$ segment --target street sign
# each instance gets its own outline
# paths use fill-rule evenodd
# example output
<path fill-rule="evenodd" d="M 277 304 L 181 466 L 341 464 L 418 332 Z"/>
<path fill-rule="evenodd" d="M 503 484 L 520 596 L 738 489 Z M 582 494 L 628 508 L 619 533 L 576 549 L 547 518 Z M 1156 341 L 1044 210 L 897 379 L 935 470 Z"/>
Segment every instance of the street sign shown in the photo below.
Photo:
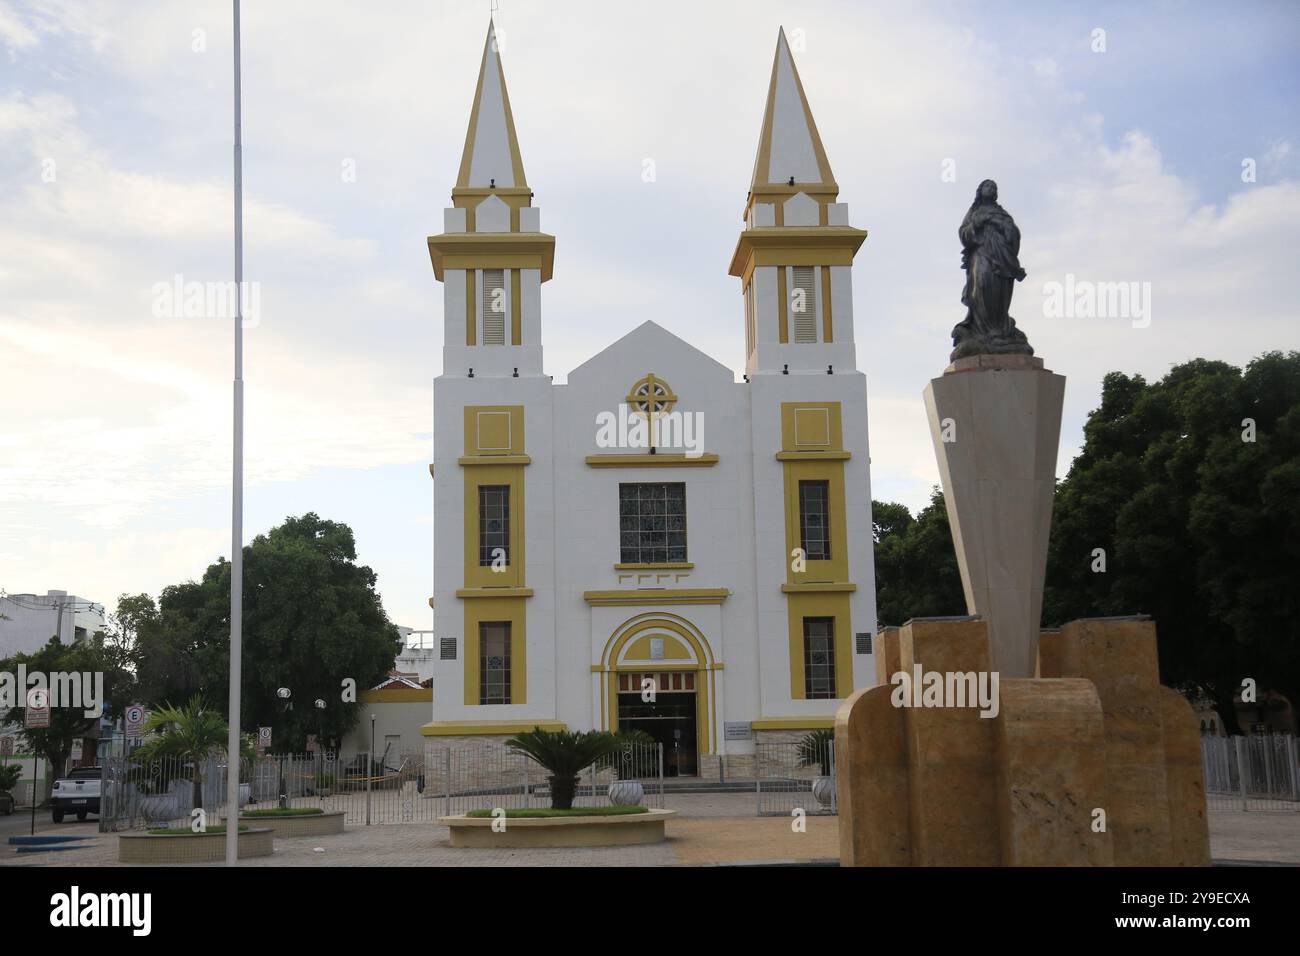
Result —
<path fill-rule="evenodd" d="M 272 741 L 272 728 L 269 726 L 258 728 L 258 750 L 263 751 L 267 750 L 271 747 Z"/>
<path fill-rule="evenodd" d="M 50 712 L 48 691 L 38 688 L 28 691 L 24 724 L 26 729 L 46 729 L 50 727 Z"/>
<path fill-rule="evenodd" d="M 124 713 L 124 729 L 126 737 L 131 738 L 141 736 L 143 728 L 147 720 L 148 712 L 140 705 L 128 705 Z"/>
<path fill-rule="evenodd" d="M 0 756 L 12 756 L 14 752 L 14 738 L 10 736 L 0 737 Z"/>

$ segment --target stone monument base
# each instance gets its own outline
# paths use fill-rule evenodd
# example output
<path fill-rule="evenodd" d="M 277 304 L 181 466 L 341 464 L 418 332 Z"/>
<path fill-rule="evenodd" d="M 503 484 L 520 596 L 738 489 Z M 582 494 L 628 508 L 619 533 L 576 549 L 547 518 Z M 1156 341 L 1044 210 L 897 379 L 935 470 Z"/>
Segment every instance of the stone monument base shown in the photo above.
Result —
<path fill-rule="evenodd" d="M 926 706 L 918 695 L 899 707 L 894 674 L 938 673 L 953 688 L 953 675 L 989 675 L 989 636 L 982 618 L 921 618 L 881 632 L 876 652 L 878 685 L 857 692 L 840 705 L 835 732 L 841 865 L 854 866 L 946 865 L 951 866 L 1200 866 L 1209 864 L 1208 826 L 1197 722 L 1190 705 L 1176 692 L 1159 684 L 1154 623 L 1146 618 L 1081 619 L 1040 637 L 1037 677 L 999 680 L 995 714 L 981 716 L 980 706 Z"/>

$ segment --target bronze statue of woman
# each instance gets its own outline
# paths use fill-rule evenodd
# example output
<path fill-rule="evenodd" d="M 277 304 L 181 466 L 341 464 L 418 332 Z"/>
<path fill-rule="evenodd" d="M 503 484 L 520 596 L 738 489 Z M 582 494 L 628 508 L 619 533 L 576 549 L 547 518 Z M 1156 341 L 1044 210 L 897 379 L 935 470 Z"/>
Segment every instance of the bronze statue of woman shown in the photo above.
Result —
<path fill-rule="evenodd" d="M 997 202 L 997 183 L 985 179 L 978 187 L 976 196 L 959 229 L 959 237 L 963 247 L 962 265 L 967 277 L 961 301 L 967 308 L 967 316 L 952 330 L 954 348 L 949 360 L 971 355 L 1017 353 L 1032 355 L 1033 350 L 1009 313 L 1014 284 L 1027 276 L 1019 262 L 1020 232 L 1013 219 Z"/>

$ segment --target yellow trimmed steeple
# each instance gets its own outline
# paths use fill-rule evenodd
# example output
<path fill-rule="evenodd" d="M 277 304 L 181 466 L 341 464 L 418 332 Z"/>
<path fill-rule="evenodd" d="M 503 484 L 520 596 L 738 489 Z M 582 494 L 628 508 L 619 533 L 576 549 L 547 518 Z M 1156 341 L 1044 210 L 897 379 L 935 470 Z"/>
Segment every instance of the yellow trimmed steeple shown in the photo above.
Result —
<path fill-rule="evenodd" d="M 490 20 L 457 178 L 451 193 L 452 207 L 444 210 L 443 232 L 428 237 L 429 254 L 436 278 L 444 284 L 444 368 L 480 377 L 541 375 L 540 284 L 552 278 L 555 238 L 540 230 L 540 211 L 532 204 L 533 194 L 527 183 L 500 56 L 500 44 L 494 25 Z"/>
<path fill-rule="evenodd" d="M 741 279 L 745 313 L 747 374 L 813 372 L 855 367 L 849 270 L 867 232 L 849 226 L 847 205 L 838 202 L 838 188 L 785 35 L 779 30 L 753 173 L 744 213 L 745 224 L 732 257 L 728 273 Z"/>
<path fill-rule="evenodd" d="M 801 192 L 828 202 L 834 201 L 838 191 L 824 148 L 785 35 L 781 28 L 778 37 L 746 211 L 746 216 L 754 202 L 780 200 Z"/>
<path fill-rule="evenodd" d="M 528 189 L 500 58 L 494 23 L 490 20 L 456 186 L 457 191 L 471 189 Z"/>

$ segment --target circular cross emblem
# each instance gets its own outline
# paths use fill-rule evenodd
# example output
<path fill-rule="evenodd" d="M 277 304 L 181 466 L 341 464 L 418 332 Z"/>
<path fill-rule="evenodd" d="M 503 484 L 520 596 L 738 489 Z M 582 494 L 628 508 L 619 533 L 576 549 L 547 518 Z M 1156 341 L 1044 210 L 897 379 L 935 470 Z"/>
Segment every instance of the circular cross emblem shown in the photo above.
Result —
<path fill-rule="evenodd" d="M 648 418 L 664 414 L 671 410 L 677 398 L 667 383 L 651 373 L 634 384 L 627 398 L 627 402 L 634 412 Z"/>

